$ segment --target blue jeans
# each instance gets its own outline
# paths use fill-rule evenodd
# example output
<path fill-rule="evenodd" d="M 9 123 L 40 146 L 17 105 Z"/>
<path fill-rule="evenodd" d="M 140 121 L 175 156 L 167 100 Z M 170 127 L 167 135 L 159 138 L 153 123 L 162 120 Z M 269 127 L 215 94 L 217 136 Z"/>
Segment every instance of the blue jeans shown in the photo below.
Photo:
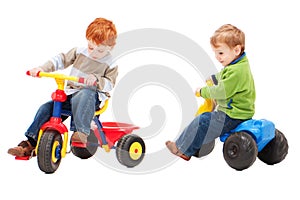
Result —
<path fill-rule="evenodd" d="M 84 133 L 88 135 L 90 134 L 90 125 L 94 115 L 96 109 L 99 107 L 100 103 L 98 96 L 98 93 L 95 87 L 86 87 L 75 93 L 67 96 L 67 100 L 62 103 L 62 110 L 67 110 L 72 112 L 74 123 L 77 131 Z M 32 123 L 29 127 L 25 134 L 25 135 L 29 140 L 33 140 L 37 141 L 38 133 L 42 125 L 48 121 L 49 121 L 52 116 L 53 106 L 53 101 L 49 101 L 42 105 L 41 105 L 36 114 Z M 68 117 L 62 115 L 62 119 L 64 120 Z"/>
<path fill-rule="evenodd" d="M 202 114 L 198 116 L 187 126 L 179 137 L 176 141 L 176 145 L 181 152 L 188 156 L 192 156 L 201 148 L 202 144 L 206 144 L 212 141 L 221 135 L 235 128 L 239 124 L 245 120 L 235 119 L 231 118 L 223 112 L 219 111 L 215 111 L 213 112 L 207 112 Z"/>

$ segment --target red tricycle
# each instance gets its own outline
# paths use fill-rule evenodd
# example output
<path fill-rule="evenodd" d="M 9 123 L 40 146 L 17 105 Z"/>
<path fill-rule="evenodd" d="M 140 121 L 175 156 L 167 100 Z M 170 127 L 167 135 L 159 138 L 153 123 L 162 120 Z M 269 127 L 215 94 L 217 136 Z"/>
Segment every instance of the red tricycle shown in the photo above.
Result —
<path fill-rule="evenodd" d="M 37 77 L 47 77 L 54 78 L 57 84 L 57 89 L 51 96 L 54 103 L 53 110 L 53 114 L 49 121 L 42 125 L 39 132 L 37 144 L 34 154 L 37 156 L 38 165 L 40 170 L 48 174 L 55 172 L 60 165 L 61 159 L 65 157 L 67 153 L 71 151 L 74 155 L 82 159 L 86 159 L 92 157 L 96 152 L 98 147 L 102 147 L 106 152 L 110 152 L 111 148 L 116 150 L 116 156 L 119 162 L 127 167 L 134 167 L 140 163 L 143 159 L 145 154 L 145 144 L 142 138 L 134 134 L 129 134 L 134 130 L 140 127 L 131 124 L 116 122 L 100 122 L 99 117 L 106 109 L 108 105 L 108 98 L 105 102 L 103 106 L 96 111 L 93 119 L 95 126 L 92 126 L 87 144 L 70 142 L 70 151 L 67 151 L 68 147 L 68 134 L 69 130 L 63 122 L 62 116 L 71 116 L 70 131 L 74 131 L 72 124 L 72 112 L 63 110 L 62 109 L 61 103 L 66 100 L 66 94 L 64 90 L 65 81 L 68 80 L 80 83 L 84 83 L 84 78 L 79 77 L 69 76 L 62 74 L 39 72 Z M 33 156 L 28 156 L 26 157 L 15 157 L 19 160 L 28 160 Z M 30 75 L 28 71 L 26 75 Z"/>

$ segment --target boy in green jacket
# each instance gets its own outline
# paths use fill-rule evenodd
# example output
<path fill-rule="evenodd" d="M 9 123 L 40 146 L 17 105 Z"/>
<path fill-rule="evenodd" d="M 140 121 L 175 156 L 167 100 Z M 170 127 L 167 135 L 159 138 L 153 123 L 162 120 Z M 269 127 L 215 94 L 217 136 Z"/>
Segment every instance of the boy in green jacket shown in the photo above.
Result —
<path fill-rule="evenodd" d="M 174 154 L 186 160 L 188 160 L 201 148 L 202 144 L 206 144 L 223 134 L 233 129 L 242 122 L 253 117 L 255 110 L 255 89 L 254 82 L 246 54 L 244 51 L 245 47 L 245 36 L 243 32 L 235 26 L 227 24 L 219 28 L 210 39 L 211 46 L 215 54 L 216 59 L 221 63 L 224 68 L 217 74 L 210 77 L 214 85 L 196 89 L 196 93 L 206 99 L 214 99 L 216 103 L 216 109 L 212 112 L 206 112 L 196 117 L 185 129 L 175 142 L 167 141 L 166 144 L 167 148 Z"/>

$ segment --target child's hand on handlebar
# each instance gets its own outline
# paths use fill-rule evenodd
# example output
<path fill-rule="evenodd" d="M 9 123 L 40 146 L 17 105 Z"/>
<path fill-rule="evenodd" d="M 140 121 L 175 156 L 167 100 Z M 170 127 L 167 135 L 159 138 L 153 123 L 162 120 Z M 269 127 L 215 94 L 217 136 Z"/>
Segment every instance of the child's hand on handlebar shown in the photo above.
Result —
<path fill-rule="evenodd" d="M 38 76 L 38 72 L 40 72 L 44 70 L 38 67 L 36 68 L 34 68 L 30 70 L 28 70 L 29 74 L 27 75 L 30 75 L 34 77 L 37 77 Z"/>
<path fill-rule="evenodd" d="M 85 84 L 89 86 L 96 86 L 97 82 L 97 79 L 95 75 L 93 74 L 89 74 L 85 79 Z"/>

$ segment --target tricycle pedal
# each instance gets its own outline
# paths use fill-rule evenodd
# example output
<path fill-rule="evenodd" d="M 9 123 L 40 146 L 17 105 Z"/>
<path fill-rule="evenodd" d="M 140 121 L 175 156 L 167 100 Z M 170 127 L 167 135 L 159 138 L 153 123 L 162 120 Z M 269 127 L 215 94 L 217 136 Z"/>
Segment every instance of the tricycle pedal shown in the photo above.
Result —
<path fill-rule="evenodd" d="M 75 147 L 84 148 L 88 147 L 87 146 L 87 144 L 85 143 L 76 142 L 72 142 L 71 145 Z"/>
<path fill-rule="evenodd" d="M 15 156 L 15 160 L 28 160 L 33 156 Z"/>

